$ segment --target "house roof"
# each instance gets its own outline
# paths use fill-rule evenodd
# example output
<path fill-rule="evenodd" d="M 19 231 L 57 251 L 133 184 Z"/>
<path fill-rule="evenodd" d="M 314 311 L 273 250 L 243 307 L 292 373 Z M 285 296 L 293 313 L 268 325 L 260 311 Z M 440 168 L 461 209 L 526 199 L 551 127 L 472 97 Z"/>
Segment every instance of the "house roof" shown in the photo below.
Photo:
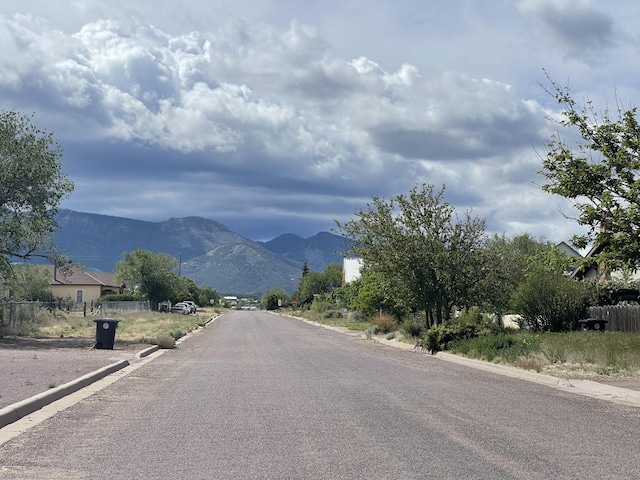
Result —
<path fill-rule="evenodd" d="M 600 271 L 598 263 L 594 261 L 588 265 L 583 265 L 578 267 L 572 272 L 571 277 L 572 278 L 580 280 L 589 277 L 598 277 Z M 600 244 L 601 245 L 594 245 L 589 251 L 584 258 L 587 259 L 594 259 L 595 256 L 601 253 L 604 247 Z"/>
<path fill-rule="evenodd" d="M 571 257 L 578 258 L 583 258 L 582 255 L 568 244 L 563 241 L 557 244 L 556 243 L 556 248 L 565 254 Z"/>
<path fill-rule="evenodd" d="M 50 285 L 96 285 L 108 287 L 117 287 L 119 286 L 115 280 L 113 273 L 103 272 L 87 272 L 75 266 L 69 266 L 69 273 L 59 269 L 55 269 L 53 265 L 42 265 L 41 268 L 45 269 L 51 274 Z"/>

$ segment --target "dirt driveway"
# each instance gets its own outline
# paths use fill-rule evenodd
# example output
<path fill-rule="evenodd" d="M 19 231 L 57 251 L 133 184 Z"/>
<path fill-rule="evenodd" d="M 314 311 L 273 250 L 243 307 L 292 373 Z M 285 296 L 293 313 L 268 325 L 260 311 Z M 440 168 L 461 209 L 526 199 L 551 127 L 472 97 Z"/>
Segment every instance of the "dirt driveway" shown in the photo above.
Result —
<path fill-rule="evenodd" d="M 114 350 L 94 350 L 95 338 L 60 338 L 5 337 L 0 339 L 0 409 L 7 406 L 76 379 L 84 375 L 121 360 L 135 361 L 135 354 L 151 346 L 137 342 L 115 341 Z"/>

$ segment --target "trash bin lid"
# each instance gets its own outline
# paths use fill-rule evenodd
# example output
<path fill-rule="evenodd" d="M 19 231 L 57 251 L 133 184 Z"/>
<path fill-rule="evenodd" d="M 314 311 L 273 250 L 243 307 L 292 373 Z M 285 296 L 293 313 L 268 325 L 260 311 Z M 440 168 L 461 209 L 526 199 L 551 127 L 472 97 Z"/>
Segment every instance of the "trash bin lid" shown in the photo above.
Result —
<path fill-rule="evenodd" d="M 115 329 L 119 326 L 118 325 L 119 320 L 115 319 L 108 318 L 104 318 L 102 319 L 94 319 L 94 322 L 96 322 L 98 328 L 102 327 L 103 329 L 108 330 L 112 328 Z"/>

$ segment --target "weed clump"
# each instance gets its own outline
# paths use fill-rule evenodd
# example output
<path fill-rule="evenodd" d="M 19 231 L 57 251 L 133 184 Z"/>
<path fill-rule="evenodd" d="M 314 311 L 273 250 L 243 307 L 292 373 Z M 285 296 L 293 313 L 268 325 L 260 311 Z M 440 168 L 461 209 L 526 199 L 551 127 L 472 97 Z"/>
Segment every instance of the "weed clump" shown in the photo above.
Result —
<path fill-rule="evenodd" d="M 375 325 L 373 325 L 365 331 L 366 338 L 369 339 L 370 339 L 375 335 L 379 333 L 379 327 L 378 327 Z"/>
<path fill-rule="evenodd" d="M 413 339 L 417 339 L 421 337 L 425 328 L 423 323 L 419 321 L 412 319 L 406 319 L 403 323 L 402 327 L 402 331 L 404 332 L 406 336 Z"/>
<path fill-rule="evenodd" d="M 175 338 L 173 339 L 176 340 L 177 340 L 185 336 L 185 334 L 181 329 L 177 329 L 171 332 L 171 337 Z"/>
<path fill-rule="evenodd" d="M 159 348 L 166 349 L 171 349 L 175 348 L 176 344 L 176 339 L 172 335 L 166 334 L 159 334 L 155 339 L 155 343 Z"/>
<path fill-rule="evenodd" d="M 377 327 L 379 332 L 384 333 L 388 333 L 397 329 L 398 325 L 397 319 L 392 315 L 384 313 L 380 313 L 380 314 L 374 317 L 371 322 Z"/>

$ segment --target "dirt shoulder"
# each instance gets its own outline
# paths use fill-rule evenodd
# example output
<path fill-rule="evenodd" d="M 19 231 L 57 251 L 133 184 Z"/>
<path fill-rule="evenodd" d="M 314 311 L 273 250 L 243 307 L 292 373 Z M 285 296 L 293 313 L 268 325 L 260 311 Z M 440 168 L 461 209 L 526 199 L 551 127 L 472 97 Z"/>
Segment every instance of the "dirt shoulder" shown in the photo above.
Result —
<path fill-rule="evenodd" d="M 135 354 L 151 346 L 137 342 L 115 341 L 114 350 L 94 350 L 95 339 L 80 337 L 58 338 L 5 337 L 0 339 L 0 408 L 2 408 L 78 378 L 82 376 L 121 360 L 135 361 Z"/>

